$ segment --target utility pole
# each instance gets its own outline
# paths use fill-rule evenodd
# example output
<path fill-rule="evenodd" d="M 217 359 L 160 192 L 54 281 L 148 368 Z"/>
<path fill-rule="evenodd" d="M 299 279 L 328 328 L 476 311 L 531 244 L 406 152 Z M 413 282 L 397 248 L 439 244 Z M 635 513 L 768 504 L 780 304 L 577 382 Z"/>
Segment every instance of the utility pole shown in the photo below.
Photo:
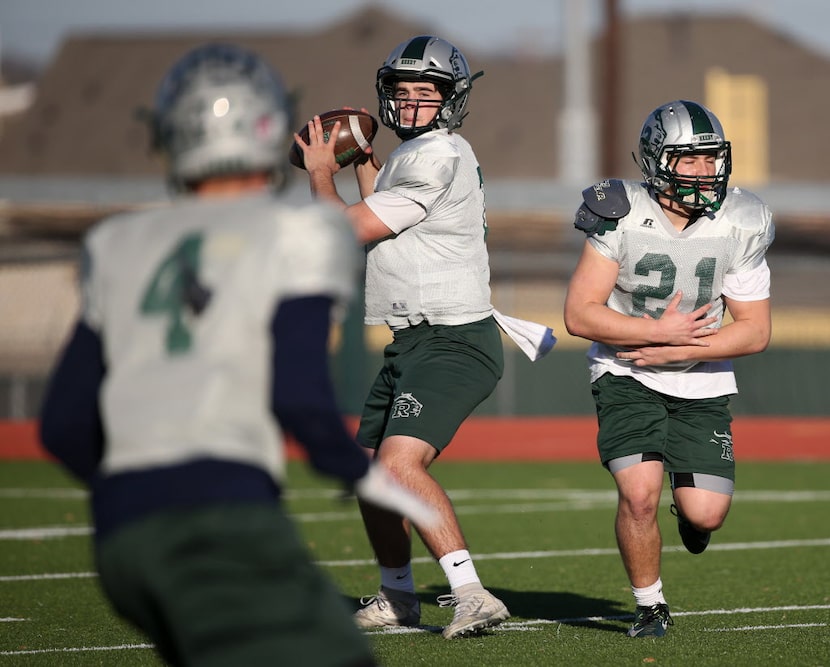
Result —
<path fill-rule="evenodd" d="M 620 34 L 618 4 L 618 0 L 604 0 L 604 22 L 605 26 L 603 56 L 603 98 L 600 102 L 601 110 L 601 176 L 607 178 L 617 174 L 618 167 L 616 157 L 619 129 L 618 124 L 620 103 L 619 94 L 619 76 L 623 69 L 620 62 L 621 54 L 619 39 Z"/>
<path fill-rule="evenodd" d="M 597 128 L 596 115 L 591 100 L 592 76 L 590 53 L 590 36 L 586 16 L 588 8 L 584 0 L 565 0 L 564 41 L 564 102 L 559 126 L 560 134 L 559 169 L 560 180 L 565 183 L 583 185 L 596 179 L 597 172 Z"/>

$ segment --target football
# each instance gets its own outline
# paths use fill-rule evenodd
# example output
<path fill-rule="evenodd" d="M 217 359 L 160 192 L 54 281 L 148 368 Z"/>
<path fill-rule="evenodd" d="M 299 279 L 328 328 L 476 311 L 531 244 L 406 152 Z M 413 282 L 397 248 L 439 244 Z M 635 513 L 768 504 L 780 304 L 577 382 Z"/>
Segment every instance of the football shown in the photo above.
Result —
<path fill-rule="evenodd" d="M 337 120 L 342 123 L 335 139 L 335 159 L 340 167 L 347 166 L 363 155 L 365 150 L 374 138 L 378 128 L 377 120 L 371 115 L 362 111 L 347 109 L 338 109 L 319 114 L 325 135 L 326 142 L 331 141 L 331 131 Z M 295 141 L 290 148 L 289 157 L 290 163 L 296 167 L 304 169 L 304 156 L 302 150 Z M 306 123 L 297 133 L 304 142 L 308 143 L 308 126 Z"/>

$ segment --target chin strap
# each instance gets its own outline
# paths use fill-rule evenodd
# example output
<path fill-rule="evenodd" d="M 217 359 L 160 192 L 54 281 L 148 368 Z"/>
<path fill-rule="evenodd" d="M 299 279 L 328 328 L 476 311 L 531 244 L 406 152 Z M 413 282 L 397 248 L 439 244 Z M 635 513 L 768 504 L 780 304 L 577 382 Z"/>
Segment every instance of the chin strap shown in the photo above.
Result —
<path fill-rule="evenodd" d="M 709 200 L 707 197 L 700 193 L 700 198 L 714 211 L 718 211 L 721 206 L 721 202 Z"/>
<path fill-rule="evenodd" d="M 688 188 L 678 188 L 677 193 L 680 197 L 684 198 L 688 196 L 693 195 L 705 204 L 704 208 L 710 208 L 714 211 L 718 211 L 721 206 L 721 202 L 711 200 L 696 188 L 690 187 Z M 685 204 L 687 202 L 681 202 Z"/>

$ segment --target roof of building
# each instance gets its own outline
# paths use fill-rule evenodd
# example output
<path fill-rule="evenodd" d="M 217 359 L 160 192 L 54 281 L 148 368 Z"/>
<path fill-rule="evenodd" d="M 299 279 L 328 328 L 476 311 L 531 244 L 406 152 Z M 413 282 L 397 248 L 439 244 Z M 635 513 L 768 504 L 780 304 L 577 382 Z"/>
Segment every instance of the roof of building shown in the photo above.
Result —
<path fill-rule="evenodd" d="M 39 80 L 37 97 L 27 113 L 7 123 L 0 137 L 0 173 L 38 175 L 159 175 L 164 167 L 147 149 L 147 131 L 134 115 L 137 108 L 152 105 L 156 85 L 171 63 L 192 47 L 209 40 L 233 41 L 255 50 L 281 72 L 289 88 L 298 95 L 298 123 L 316 113 L 341 106 L 377 108 L 374 85 L 375 72 L 390 49 L 411 35 L 432 32 L 432 26 L 414 23 L 373 5 L 336 24 L 316 32 L 220 33 L 134 33 L 70 36 Z M 830 61 L 789 37 L 741 15 L 675 15 L 631 18 L 622 23 L 615 57 L 603 55 L 604 38 L 600 34 L 590 49 L 593 59 L 592 93 L 601 134 L 612 127 L 614 176 L 637 176 L 630 155 L 646 113 L 672 98 L 707 100 L 707 73 L 725 73 L 736 86 L 751 76 L 760 82 L 765 103 L 771 181 L 830 181 L 830 163 L 815 151 L 815 145 L 830 145 L 830 124 L 826 123 Z M 484 70 L 485 76 L 475 82 L 462 132 L 475 147 L 487 179 L 563 179 L 558 153 L 563 97 L 563 59 L 529 54 L 483 55 L 458 42 L 474 71 Z M 393 148 L 397 139 L 383 129 L 376 140 L 380 154 Z M 613 85 L 603 75 L 607 69 Z"/>

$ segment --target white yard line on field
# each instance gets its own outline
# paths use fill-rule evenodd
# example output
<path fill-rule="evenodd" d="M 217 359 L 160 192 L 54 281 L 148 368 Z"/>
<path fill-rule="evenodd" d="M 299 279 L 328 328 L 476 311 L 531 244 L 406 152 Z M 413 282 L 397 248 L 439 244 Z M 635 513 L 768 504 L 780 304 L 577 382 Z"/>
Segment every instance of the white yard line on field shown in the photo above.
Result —
<path fill-rule="evenodd" d="M 596 556 L 617 556 L 620 552 L 615 548 L 595 548 L 591 549 L 557 550 L 543 551 L 509 552 L 484 554 L 478 553 L 474 554 L 476 561 L 489 560 L 514 560 L 540 558 Z M 708 547 L 708 551 L 731 551 L 805 547 L 830 547 L 830 537 L 821 539 L 772 541 L 713 544 Z M 374 559 L 357 559 L 353 560 L 319 561 L 320 565 L 331 567 L 344 567 L 368 565 L 376 564 Z M 663 552 L 685 552 L 685 548 L 681 546 L 663 546 Z M 412 559 L 412 563 L 431 563 L 435 561 L 430 557 L 417 557 Z"/>
<path fill-rule="evenodd" d="M 30 581 L 56 580 L 65 579 L 70 579 L 93 578 L 99 576 L 94 572 L 77 572 L 73 573 L 52 573 L 28 575 L 20 575 L 0 576 L 0 583 L 6 583 Z"/>
<path fill-rule="evenodd" d="M 535 619 L 517 622 L 507 622 L 488 630 L 492 632 L 521 632 L 541 630 L 545 625 L 568 625 L 607 621 L 627 621 L 633 619 L 633 614 L 609 616 L 590 616 L 574 618 L 550 619 Z M 788 611 L 810 611 L 830 609 L 830 605 L 789 605 L 777 607 L 740 608 L 730 610 L 720 609 L 672 613 L 674 617 L 688 616 L 731 615 Z M 153 644 L 124 644 L 124 645 L 101 647 L 76 647 L 48 649 L 0 651 L 0 656 L 15 656 L 44 654 L 73 653 L 95 651 L 117 651 L 155 648 Z M 820 628 L 827 627 L 827 623 L 792 623 L 790 624 L 746 626 L 731 628 L 703 628 L 707 632 L 728 632 L 762 630 L 802 628 Z M 439 633 L 443 629 L 439 626 L 422 625 L 415 627 L 392 627 L 366 633 L 373 635 L 394 635 L 418 633 Z"/>
<path fill-rule="evenodd" d="M 82 489 L 62 488 L 51 489 L 27 488 L 0 488 L 0 499 L 54 499 L 58 500 L 73 499 L 82 500 L 88 498 L 88 492 Z"/>
<path fill-rule="evenodd" d="M 532 619 L 524 621 L 506 622 L 489 630 L 497 632 L 534 630 L 547 625 L 571 625 L 609 621 L 629 621 L 633 619 L 633 614 L 607 616 L 591 616 L 555 619 Z M 807 611 L 826 610 L 830 609 L 830 605 L 786 605 L 788 606 L 705 610 L 680 612 L 672 612 L 673 617 L 691 616 L 732 615 L 789 611 Z M 370 632 L 374 635 L 388 635 L 424 632 L 441 632 L 441 627 L 424 625 L 415 627 L 392 627 Z M 796 624 L 789 624 L 758 626 L 748 626 L 733 628 L 720 628 L 712 629 L 704 628 L 704 631 L 728 631 L 782 628 L 826 627 L 827 623 L 806 623 Z"/>
<path fill-rule="evenodd" d="M 44 654 L 71 653 L 94 651 L 116 651 L 142 649 L 153 649 L 155 644 L 124 644 L 124 645 L 101 647 L 76 647 L 49 649 L 26 650 L 8 651 L 0 651 L 0 656 L 14 656 Z"/>
<path fill-rule="evenodd" d="M 54 538 L 75 537 L 80 536 L 85 537 L 93 534 L 93 529 L 88 526 L 55 526 L 53 527 L 40 527 L 32 528 L 0 530 L 0 541 L 40 540 Z"/>
<path fill-rule="evenodd" d="M 447 490 L 450 497 L 457 502 L 489 500 L 552 500 L 576 502 L 616 502 L 617 494 L 614 489 L 515 489 L 481 488 Z M 734 502 L 803 502 L 830 501 L 830 490 L 745 490 L 737 489 L 734 496 Z M 87 490 L 70 488 L 0 488 L 0 499 L 86 500 L 88 496 Z M 338 499 L 343 497 L 343 490 L 330 488 L 294 489 L 285 489 L 284 497 L 289 500 L 330 499 Z M 665 490 L 663 496 L 668 499 L 669 491 Z"/>
<path fill-rule="evenodd" d="M 731 628 L 704 628 L 704 631 L 709 632 L 728 632 L 743 631 L 764 630 L 777 629 L 798 628 L 821 627 L 826 627 L 828 623 L 804 623 L 800 624 L 765 625 L 753 626 L 746 626 Z"/>
<path fill-rule="evenodd" d="M 595 548 L 585 549 L 510 552 L 475 553 L 475 561 L 492 560 L 518 560 L 565 557 L 606 556 L 618 556 L 617 548 Z M 830 547 L 830 538 L 806 540 L 792 540 L 714 544 L 709 546 L 708 551 L 762 550 L 784 548 Z M 57 579 L 86 578 L 98 576 L 93 572 L 80 572 L 76 573 L 62 573 L 0 576 L 0 583 Z M 375 565 L 375 559 L 343 560 L 318 561 L 318 565 L 325 567 L 351 567 Z M 433 558 L 424 556 L 411 559 L 413 564 L 434 563 Z M 678 546 L 671 546 L 663 548 L 663 552 L 683 552 L 685 548 Z"/>

